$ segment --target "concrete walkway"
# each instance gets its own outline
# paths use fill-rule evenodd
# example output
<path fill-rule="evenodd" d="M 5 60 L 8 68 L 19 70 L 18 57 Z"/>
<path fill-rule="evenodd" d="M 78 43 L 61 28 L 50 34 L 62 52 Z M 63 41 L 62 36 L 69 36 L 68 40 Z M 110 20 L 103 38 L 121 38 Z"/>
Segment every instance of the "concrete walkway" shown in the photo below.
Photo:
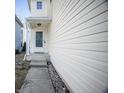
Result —
<path fill-rule="evenodd" d="M 47 63 L 46 58 L 44 54 L 34 54 L 30 57 L 31 59 L 30 68 L 26 77 L 24 83 L 21 88 L 20 93 L 55 93 L 48 73 Z"/>

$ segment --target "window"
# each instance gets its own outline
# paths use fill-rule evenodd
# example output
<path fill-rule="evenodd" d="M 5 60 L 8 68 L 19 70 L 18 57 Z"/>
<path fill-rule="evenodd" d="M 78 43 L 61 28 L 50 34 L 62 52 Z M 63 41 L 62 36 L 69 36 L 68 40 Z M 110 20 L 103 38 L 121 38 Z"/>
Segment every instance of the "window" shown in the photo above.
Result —
<path fill-rule="evenodd" d="M 37 9 L 42 9 L 42 2 L 41 1 L 37 1 Z"/>

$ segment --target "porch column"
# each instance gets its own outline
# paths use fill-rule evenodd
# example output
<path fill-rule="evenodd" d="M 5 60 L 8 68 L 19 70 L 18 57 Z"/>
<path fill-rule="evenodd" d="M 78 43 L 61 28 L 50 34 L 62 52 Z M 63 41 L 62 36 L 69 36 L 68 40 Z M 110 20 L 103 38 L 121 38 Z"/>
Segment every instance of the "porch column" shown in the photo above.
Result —
<path fill-rule="evenodd" d="M 29 55 L 30 54 L 29 50 L 30 52 L 30 44 L 29 46 L 30 42 L 29 44 L 30 40 L 29 35 L 28 23 L 26 23 L 26 55 Z"/>

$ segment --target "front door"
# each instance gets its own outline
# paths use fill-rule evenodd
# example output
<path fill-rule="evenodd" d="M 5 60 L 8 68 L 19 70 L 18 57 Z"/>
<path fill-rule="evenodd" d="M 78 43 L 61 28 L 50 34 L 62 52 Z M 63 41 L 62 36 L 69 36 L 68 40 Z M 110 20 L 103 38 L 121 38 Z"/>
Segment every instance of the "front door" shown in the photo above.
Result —
<path fill-rule="evenodd" d="M 42 31 L 35 31 L 33 35 L 33 32 L 32 35 L 34 39 L 32 39 L 32 45 L 33 45 L 31 49 L 32 53 L 40 53 L 45 52 L 44 41 L 43 43 L 44 39 L 44 32 Z"/>
<path fill-rule="evenodd" d="M 39 53 L 44 52 L 44 46 L 43 41 L 44 39 L 43 32 L 39 32 L 41 31 L 37 32 L 36 31 L 35 42 L 35 47 L 34 51 L 35 53 Z"/>
<path fill-rule="evenodd" d="M 43 32 L 36 32 L 36 47 L 43 47 Z"/>

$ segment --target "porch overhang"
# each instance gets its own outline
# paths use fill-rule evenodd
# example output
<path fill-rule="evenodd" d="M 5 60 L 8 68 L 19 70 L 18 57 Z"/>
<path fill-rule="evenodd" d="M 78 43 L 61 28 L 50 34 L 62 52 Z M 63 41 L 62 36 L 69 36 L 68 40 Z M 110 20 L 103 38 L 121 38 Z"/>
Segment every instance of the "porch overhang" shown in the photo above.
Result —
<path fill-rule="evenodd" d="M 26 17 L 26 22 L 31 23 L 44 23 L 49 24 L 52 20 L 52 18 L 48 17 L 28 17 L 27 19 Z"/>

